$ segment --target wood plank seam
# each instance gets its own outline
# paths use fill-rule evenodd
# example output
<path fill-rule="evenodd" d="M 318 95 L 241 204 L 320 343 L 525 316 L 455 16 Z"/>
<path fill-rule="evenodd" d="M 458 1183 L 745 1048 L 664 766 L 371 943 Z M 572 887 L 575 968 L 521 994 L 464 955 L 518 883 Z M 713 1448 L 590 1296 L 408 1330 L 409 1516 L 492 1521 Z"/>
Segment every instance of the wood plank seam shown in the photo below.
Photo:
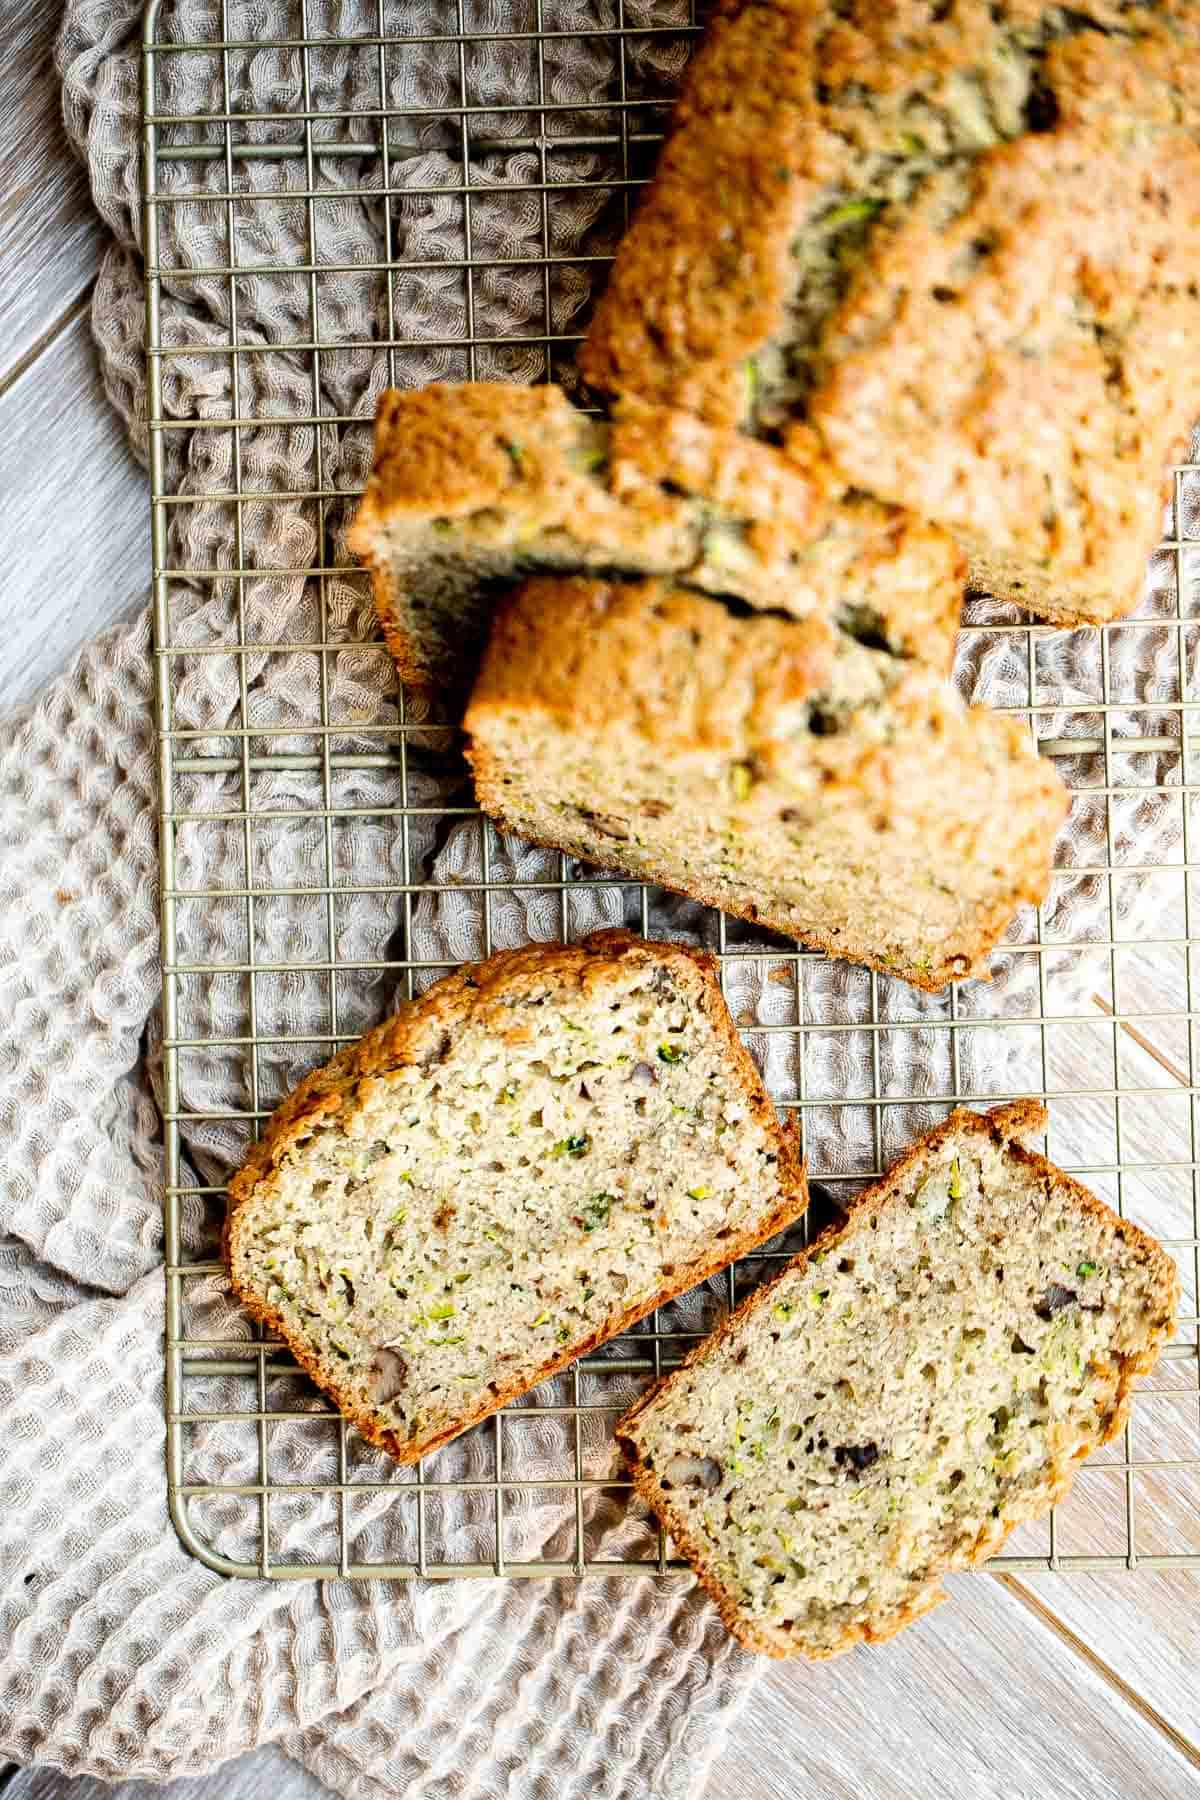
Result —
<path fill-rule="evenodd" d="M 996 1571 L 996 1577 L 1025 1608 L 1033 1613 L 1077 1656 L 1083 1659 L 1096 1674 L 1122 1696 L 1126 1703 L 1136 1710 L 1143 1719 L 1166 1737 L 1181 1755 L 1200 1771 L 1200 1749 L 1188 1739 L 1069 1626 L 1031 1590 L 1010 1574 Z"/>
<path fill-rule="evenodd" d="M 1123 1021 L 1120 1027 L 1129 1037 L 1179 1083 L 1187 1089 L 1191 1085 L 1189 1077 L 1183 1072 L 1145 1036 L 1129 1023 Z M 1092 998 L 1095 1005 L 1105 1014 L 1111 1018 L 1114 1010 L 1101 996 L 1093 994 Z"/>
<path fill-rule="evenodd" d="M 8 377 L 12 362 L 28 366 L 29 357 L 46 338 L 46 321 L 61 321 L 93 276 L 108 232 L 93 203 L 86 165 L 68 142 L 64 125 L 62 86 L 55 64 L 55 42 L 62 24 L 61 6 L 30 4 L 30 0 L 0 0 L 0 36 L 7 54 L 0 66 L 0 255 L 7 279 L 0 285 L 0 377 Z"/>
<path fill-rule="evenodd" d="M 0 379 L 0 399 L 21 380 L 39 358 L 51 349 L 56 339 L 71 327 L 90 306 L 94 284 L 90 279 L 82 292 L 63 310 L 46 330 L 37 338 Z"/>

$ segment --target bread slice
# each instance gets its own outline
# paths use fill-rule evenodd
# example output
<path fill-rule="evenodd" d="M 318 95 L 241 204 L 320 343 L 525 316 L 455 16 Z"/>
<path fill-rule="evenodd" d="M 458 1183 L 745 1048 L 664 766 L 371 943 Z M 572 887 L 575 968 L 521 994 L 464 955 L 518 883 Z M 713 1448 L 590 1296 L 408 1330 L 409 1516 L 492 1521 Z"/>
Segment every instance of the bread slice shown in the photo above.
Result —
<path fill-rule="evenodd" d="M 982 160 L 967 181 L 952 170 L 931 180 L 900 226 L 878 231 L 822 341 L 826 376 L 808 414 L 848 476 L 932 516 L 955 532 L 969 553 L 972 586 L 1063 623 L 1101 623 L 1130 611 L 1141 594 L 1148 556 L 1159 539 L 1171 463 L 1184 459 L 1200 401 L 1200 302 L 1193 277 L 1200 260 L 1200 149 L 1183 137 L 1162 137 L 1114 151 L 1105 136 L 1061 132 L 1027 138 Z"/>
<path fill-rule="evenodd" d="M 796 1219 L 808 1197 L 792 1129 L 782 1129 L 724 1005 L 711 958 L 676 946 L 605 930 L 576 943 L 505 952 L 449 976 L 303 1082 L 282 1106 L 232 1183 L 224 1249 L 233 1286 L 251 1312 L 287 1341 L 297 1359 L 366 1437 L 411 1463 Z"/>
<path fill-rule="evenodd" d="M 1045 1128 L 1045 1109 L 1025 1101 L 981 1115 L 962 1110 L 914 1144 L 886 1176 L 855 1199 L 845 1221 L 822 1234 L 618 1422 L 617 1435 L 632 1460 L 634 1481 L 743 1644 L 773 1656 L 830 1657 L 860 1641 L 881 1642 L 940 1601 L 942 1573 L 976 1564 L 993 1554 L 1014 1525 L 1042 1515 L 1066 1493 L 1080 1462 L 1125 1424 L 1134 1377 L 1149 1370 L 1172 1333 L 1180 1285 L 1173 1261 L 1151 1237 L 1113 1214 L 1076 1181 L 1013 1140 Z"/>
<path fill-rule="evenodd" d="M 985 959 L 1022 900 L 1040 900 L 1048 883 L 1054 837 L 1067 811 L 1066 789 L 1017 721 L 963 706 L 950 684 L 929 671 L 861 645 L 821 621 L 736 614 L 718 601 L 655 584 L 542 578 L 522 588 L 499 617 L 466 715 L 467 751 L 482 808 L 519 836 L 675 889 L 828 951 L 931 988 L 985 970 Z"/>
<path fill-rule="evenodd" d="M 693 409 L 721 428 L 739 424 L 812 453 L 813 434 L 855 488 L 928 517 L 959 536 L 972 557 L 972 582 L 1062 622 L 1105 621 L 1136 604 L 1148 551 L 1157 539 L 1167 470 L 1200 406 L 1200 301 L 1194 281 L 1200 211 L 1200 10 L 1189 0 L 1086 0 L 1082 6 L 903 0 L 882 7 L 831 0 L 725 1 L 691 65 L 656 177 L 622 245 L 578 362 L 595 389 Z"/>
<path fill-rule="evenodd" d="M 628 402 L 607 422 L 574 409 L 560 388 L 478 383 L 386 392 L 378 405 L 373 470 L 350 533 L 350 546 L 371 568 L 377 610 L 404 680 L 458 685 L 473 676 L 497 594 L 530 570 L 600 570 L 672 575 L 702 590 L 729 593 L 750 605 L 840 619 L 848 629 L 945 670 L 952 661 L 966 569 L 961 554 L 946 534 L 896 509 L 845 493 L 824 460 L 793 444 L 792 458 L 734 432 L 712 430 L 691 414 Z"/>

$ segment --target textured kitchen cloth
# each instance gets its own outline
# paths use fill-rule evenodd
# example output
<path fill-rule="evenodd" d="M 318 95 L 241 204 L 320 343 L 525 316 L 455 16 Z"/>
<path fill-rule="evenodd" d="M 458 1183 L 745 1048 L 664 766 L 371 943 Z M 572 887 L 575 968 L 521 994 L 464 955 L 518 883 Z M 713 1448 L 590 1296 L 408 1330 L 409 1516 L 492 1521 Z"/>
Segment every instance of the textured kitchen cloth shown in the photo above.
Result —
<path fill-rule="evenodd" d="M 454 1800 L 670 1800 L 699 1793 L 752 1669 L 685 1578 L 568 1583 L 332 1584 L 227 1581 L 184 1553 L 166 1516 L 163 1464 L 156 797 L 148 627 L 144 621 L 96 641 L 33 708 L 0 728 L 0 1160 L 0 1756 L 114 1777 L 192 1773 L 264 1741 L 277 1741 L 343 1794 Z M 209 650 L 232 639 L 304 646 L 323 627 L 346 648 L 327 659 L 329 717 L 344 724 L 337 804 L 356 811 L 333 847 L 336 870 L 366 890 L 404 879 L 402 834 L 371 809 L 396 803 L 395 772 L 360 764 L 398 704 L 361 579 L 333 574 L 321 590 L 303 576 L 320 549 L 312 429 L 288 421 L 313 409 L 312 359 L 287 353 L 242 360 L 240 414 L 274 420 L 242 436 L 243 485 L 298 496 L 235 508 L 211 497 L 232 484 L 230 358 L 229 284 L 204 272 L 229 259 L 269 266 L 238 281 L 238 333 L 244 345 L 306 338 L 309 277 L 278 272 L 317 254 L 323 329 L 355 345 L 320 357 L 320 410 L 357 422 L 320 431 L 324 487 L 362 485 L 375 398 L 388 376 L 388 295 L 361 265 L 380 259 L 387 211 L 335 190 L 381 182 L 378 159 L 320 158 L 318 119 L 316 168 L 333 198 L 312 211 L 288 194 L 306 179 L 304 161 L 265 158 L 235 166 L 235 180 L 276 202 L 199 202 L 162 211 L 163 341 L 199 347 L 165 365 L 167 478 L 175 494 L 169 561 L 179 571 L 232 568 L 240 541 L 250 580 L 177 577 L 171 593 L 175 711 L 196 755 L 227 755 L 231 725 L 282 733 L 251 746 L 310 751 L 320 660 L 303 649 L 248 652 L 242 666 Z M 133 0 L 68 0 L 60 49 L 67 118 L 114 239 L 97 284 L 93 318 L 107 388 L 144 455 L 143 282 L 137 193 L 140 5 Z M 848 1100 L 821 1110 L 814 1160 L 849 1176 L 875 1165 L 871 1109 L 848 1103 L 873 1085 L 913 1106 L 888 1112 L 886 1130 L 918 1129 L 954 1082 L 945 1000 L 878 983 L 882 1011 L 927 1007 L 931 1030 L 888 1034 L 876 1068 L 870 1033 L 818 1033 L 808 1042 L 808 1094 Z M 278 768 L 257 778 L 250 871 L 241 830 L 212 817 L 240 803 L 240 783 L 222 772 L 188 775 L 175 854 L 181 889 L 306 888 L 324 882 L 326 838 L 300 811 L 322 804 L 320 777 Z M 307 98 L 294 50 L 163 57 L 160 104 L 180 114 L 236 110 L 329 112 L 377 105 L 378 54 L 328 47 L 313 54 Z M 450 886 L 415 898 L 408 948 L 421 961 L 482 954 L 486 925 L 469 883 L 483 873 L 475 824 L 436 831 L 438 803 L 460 795 L 461 774 L 434 731 L 411 739 L 409 863 Z M 386 58 L 390 105 L 419 107 L 417 150 L 393 161 L 395 254 L 420 263 L 462 257 L 462 218 L 448 200 L 405 192 L 450 178 L 445 106 L 457 96 L 457 51 Z M 1108 934 L 1104 881 L 1086 870 L 1137 841 L 1142 863 L 1171 852 L 1171 817 L 1140 796 L 1127 816 L 1080 801 L 1061 847 L 1071 868 L 1047 912 L 1047 940 L 1074 946 Z M 387 961 L 398 939 L 395 896 L 360 892 L 329 927 L 325 903 L 301 892 L 254 903 L 258 961 Z M 1036 959 L 1007 956 L 992 987 L 959 998 L 959 1085 L 1000 1094 L 1038 1083 L 1038 1029 L 998 1031 L 995 1017 L 1034 1017 L 1038 996 Z M 616 0 L 541 0 L 547 50 L 548 93 L 556 103 L 592 97 L 614 78 L 611 45 L 587 32 L 616 21 Z M 795 986 L 751 962 L 732 967 L 729 999 L 778 1098 L 796 1096 L 795 1024 Z M 604 883 L 559 896 L 520 888 L 492 898 L 492 945 L 547 939 L 627 916 L 624 891 Z M 165 6 L 165 36 L 212 43 L 219 13 L 230 37 L 251 44 L 298 33 L 300 8 L 280 0 Z M 389 297 L 397 335 L 453 341 L 467 330 L 460 277 L 410 269 Z M 1112 641 L 1111 679 L 1143 706 L 1174 697 L 1173 631 L 1165 622 Z M 186 1436 L 185 1478 L 229 1485 L 258 1479 L 253 1428 L 198 1417 Z M 256 1098 L 245 1056 L 216 1048 L 180 1058 L 184 1110 L 243 1112 Z M 257 978 L 257 1024 L 286 1040 L 329 1030 L 325 984 L 283 974 Z M 508 339 L 542 330 L 540 273 L 507 268 L 479 283 L 474 323 Z M 1029 699 L 1023 636 L 964 637 L 963 687 L 1009 705 Z M 237 963 L 246 956 L 243 902 L 179 903 L 180 959 Z M 179 1035 L 236 1039 L 250 1027 L 243 981 L 220 977 L 181 983 Z M 1040 645 L 1039 688 L 1075 705 L 1101 697 L 1095 635 L 1057 632 Z M 508 1555 L 570 1555 L 575 1525 L 552 1487 L 510 1504 Z M 816 959 L 804 965 L 804 1016 L 818 1025 L 869 1017 L 869 977 Z M 475 205 L 473 251 L 486 261 L 537 252 L 542 218 L 526 199 Z M 183 1183 L 220 1184 L 245 1147 L 236 1121 L 184 1121 Z M 273 1553 L 301 1561 L 330 1525 L 324 1497 L 302 1492 L 273 1500 Z M 410 1512 L 387 1495 L 370 1497 L 353 1523 L 352 1554 L 412 1556 Z M 332 1438 L 316 1413 L 271 1445 L 280 1482 L 328 1480 Z M 253 1509 L 224 1494 L 195 1502 L 193 1529 L 223 1555 L 254 1556 Z M 489 1523 L 469 1494 L 430 1498 L 430 1527 L 457 1558 L 490 1544 Z M 528 44 L 473 56 L 469 78 L 499 104 L 529 97 Z M 584 191 L 555 213 L 558 249 L 585 256 L 611 246 L 612 225 Z M 340 984 L 338 1029 L 357 1032 L 394 1003 L 386 970 Z M 189 1289 L 192 1335 L 249 1334 L 218 1277 Z M 377 0 L 308 0 L 309 31 L 374 35 Z M 589 1544 L 617 1556 L 637 1543 L 638 1523 L 607 1495 L 588 1505 Z M 1074 947 L 1046 957 L 1048 995 L 1063 1010 L 1087 991 L 1096 971 Z M 301 1042 L 260 1057 L 257 1100 L 275 1100 L 317 1052 Z M 682 62 L 679 47 L 631 38 L 626 76 L 663 88 Z M 503 839 L 490 856 L 491 879 L 554 877 L 558 858 Z M 467 28 L 533 29 L 534 0 L 467 0 Z M 702 908 L 671 900 L 652 906 L 651 928 L 707 942 L 715 927 Z M 566 1427 L 552 1416 L 526 1421 L 528 1470 L 560 1468 Z M 467 373 L 454 348 L 396 353 L 399 380 Z M 486 1430 L 441 1452 L 442 1477 L 491 1475 Z M 182 1210 L 186 1255 L 211 1255 L 218 1223 L 199 1191 Z M 551 295 L 554 330 L 569 330 L 587 294 L 580 262 Z M 444 24 L 444 7 L 384 0 L 385 21 L 411 34 Z M 541 351 L 517 345 L 480 357 L 479 373 L 537 376 Z M 481 182 L 535 175 L 532 151 L 484 156 Z M 217 1374 L 188 1388 L 200 1415 L 243 1403 Z M 164 166 L 163 181 L 223 188 L 223 162 Z M 722 1303 L 715 1284 L 682 1303 L 681 1323 L 710 1322 Z M 344 561 L 345 508 L 330 505 L 325 560 Z M 627 25 L 670 17 L 670 0 L 625 1 Z M 584 1435 L 589 1469 L 612 1455 L 598 1424 Z M 1050 729 L 1094 735 L 1100 719 L 1071 712 Z M 1081 785 L 1104 780 L 1087 753 L 1069 771 Z M 245 127 L 266 142 L 294 128 L 263 119 Z M 528 130 L 521 112 L 496 114 L 495 132 Z M 595 174 L 594 151 L 577 151 L 577 175 Z M 1146 606 L 1165 613 L 1168 597 L 1152 583 Z"/>

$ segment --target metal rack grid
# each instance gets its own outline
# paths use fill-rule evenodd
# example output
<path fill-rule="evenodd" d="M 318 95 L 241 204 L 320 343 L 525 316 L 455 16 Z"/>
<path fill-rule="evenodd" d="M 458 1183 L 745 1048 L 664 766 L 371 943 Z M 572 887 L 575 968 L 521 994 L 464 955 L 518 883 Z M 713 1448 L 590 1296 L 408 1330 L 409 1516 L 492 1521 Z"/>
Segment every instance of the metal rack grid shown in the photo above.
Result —
<path fill-rule="evenodd" d="M 410 748 L 429 727 L 404 698 L 368 752 L 340 755 L 327 701 L 331 658 L 385 654 L 374 639 L 348 644 L 329 635 L 326 584 L 363 578 L 325 555 L 328 520 L 354 493 L 329 484 L 321 462 L 324 432 L 362 424 L 362 417 L 322 409 L 321 355 L 357 347 L 409 377 L 446 371 L 494 374 L 499 351 L 539 352 L 543 379 L 567 378 L 577 331 L 555 328 L 550 288 L 564 264 L 594 282 L 611 254 L 555 251 L 555 210 L 565 195 L 593 187 L 622 223 L 660 140 L 671 76 L 696 30 L 694 6 L 595 0 L 593 39 L 609 70 L 594 100 L 555 100 L 547 63 L 561 30 L 550 0 L 513 6 L 511 30 L 471 29 L 478 8 L 455 0 L 444 32 L 413 34 L 401 0 L 377 0 L 370 29 L 314 30 L 320 0 L 294 0 L 292 27 L 276 38 L 239 34 L 231 0 L 208 7 L 199 36 L 173 31 L 171 0 L 150 0 L 143 37 L 143 158 L 157 711 L 160 725 L 168 1460 L 172 1513 L 184 1543 L 213 1568 L 243 1576 L 543 1575 L 668 1569 L 670 1544 L 648 1529 L 642 1551 L 605 1560 L 588 1553 L 584 1507 L 629 1485 L 585 1470 L 579 1429 L 620 1411 L 603 1384 L 658 1374 L 686 1347 L 670 1320 L 656 1315 L 622 1339 L 615 1355 L 585 1359 L 534 1412 L 559 1416 L 573 1433 L 573 1467 L 535 1486 L 558 1489 L 576 1530 L 567 1553 L 527 1561 L 505 1555 L 503 1512 L 528 1486 L 510 1413 L 491 1420 L 492 1474 L 470 1485 L 494 1505 L 494 1552 L 487 1560 L 447 1561 L 430 1548 L 425 1507 L 449 1486 L 421 1468 L 394 1487 L 396 1504 L 416 1502 L 413 1556 L 384 1562 L 355 1552 L 346 1519 L 352 1498 L 393 1487 L 398 1472 L 358 1469 L 353 1429 L 331 1414 L 337 1457 L 328 1481 L 301 1485 L 336 1502 L 333 1548 L 298 1562 L 274 1554 L 271 1513 L 296 1491 L 272 1475 L 271 1438 L 292 1421 L 322 1417 L 298 1375 L 294 1402 L 276 1397 L 290 1360 L 268 1337 L 199 1338 L 189 1324 L 188 1291 L 221 1272 L 213 1253 L 190 1256 L 181 1222 L 188 1203 L 222 1211 L 222 1192 L 189 1172 L 185 1134 L 207 1118 L 184 1103 L 188 1059 L 222 1046 L 246 1059 L 247 1126 L 256 1132 L 271 1109 L 260 1090 L 261 1056 L 275 1041 L 256 1024 L 256 983 L 291 966 L 257 956 L 255 906 L 288 890 L 254 879 L 255 775 L 285 765 L 319 772 L 326 881 L 329 956 L 293 966 L 327 985 L 327 1024 L 303 1044 L 313 1064 L 347 1039 L 338 1021 L 338 978 L 369 967 L 411 995 L 433 966 L 411 955 L 413 906 L 431 888 L 410 834 L 428 811 L 409 796 Z M 1090 1147 L 1057 1158 L 1161 1234 L 1180 1262 L 1186 1297 L 1181 1331 L 1121 1440 L 1089 1470 L 1106 1483 L 1107 1500 L 1074 1519 L 1059 1512 L 990 1565 L 994 1570 L 1200 1565 L 1200 1405 L 1195 1318 L 1200 1256 L 1192 910 L 1193 812 L 1190 663 L 1199 643 L 1187 606 L 1192 570 L 1190 486 L 1200 465 L 1177 471 L 1173 520 L 1157 561 L 1167 576 L 1152 614 L 1102 631 L 1103 692 L 1083 698 L 1041 689 L 1037 627 L 976 608 L 971 629 L 1023 645 L 1027 684 L 1014 705 L 1071 778 L 1086 757 L 1100 759 L 1083 803 L 1101 809 L 1100 853 L 1056 878 L 1103 884 L 1106 930 L 1088 933 L 1087 954 L 1101 959 L 1095 994 L 1075 1013 L 1050 1010 L 1046 968 L 1061 951 L 1040 908 L 1006 952 L 1036 969 L 1036 1010 L 1011 1016 L 976 1009 L 965 989 L 935 1004 L 872 973 L 847 982 L 842 1016 L 806 1017 L 806 976 L 822 959 L 775 940 L 764 945 L 722 917 L 713 926 L 724 983 L 738 958 L 755 958 L 794 989 L 795 1021 L 779 1027 L 796 1049 L 797 1090 L 779 1101 L 803 1117 L 813 1182 L 835 1197 L 881 1171 L 919 1102 L 924 1123 L 956 1102 L 1004 1099 L 962 1071 L 959 1050 L 974 1029 L 1033 1034 L 1034 1056 L 1024 1089 L 1051 1096 L 1052 1117 L 1073 1120 Z M 240 337 L 235 208 L 255 196 L 258 171 L 284 159 L 304 167 L 287 198 L 307 211 L 307 239 L 279 269 L 306 278 L 312 328 L 264 348 L 297 359 L 311 377 L 311 406 L 286 416 L 313 433 L 309 487 L 276 496 L 243 483 L 243 440 L 264 418 L 243 409 L 239 368 L 265 345 Z M 180 490 L 169 478 L 169 434 L 214 422 L 173 416 L 164 399 L 166 370 L 190 348 L 163 338 L 163 284 L 200 279 L 226 284 L 228 338 L 201 346 L 232 364 L 232 405 L 216 422 L 233 436 L 233 486 Z M 347 761 L 396 772 L 398 803 L 369 809 L 401 835 L 403 869 L 382 891 L 395 899 L 402 953 L 368 964 L 338 960 L 335 901 L 367 890 L 335 881 L 336 776 Z M 256 652 L 311 651 L 321 670 L 297 730 L 317 746 L 312 755 L 273 750 L 246 710 L 246 587 L 273 574 L 305 577 L 319 592 L 319 629 L 303 642 L 255 643 Z M 386 316 L 323 339 L 320 292 L 333 267 L 318 260 L 313 209 L 329 196 L 320 169 L 344 157 L 379 170 L 383 184 L 338 186 L 337 197 L 382 199 L 387 238 L 373 271 L 386 283 Z M 209 755 L 175 716 L 176 671 L 187 648 L 173 637 L 171 581 L 232 583 L 236 591 L 227 636 L 210 647 L 240 669 L 242 709 L 226 755 Z M 457 194 L 464 210 L 466 257 L 439 265 L 462 284 L 465 330 L 454 338 L 400 334 L 394 278 L 415 265 L 398 253 L 394 202 L 412 192 Z M 190 775 L 224 772 L 234 778 L 239 802 L 207 822 L 243 834 L 246 876 L 242 888 L 188 889 L 176 871 L 177 832 L 207 821 L 179 798 Z M 247 567 L 241 548 L 244 509 L 273 498 L 312 501 L 319 519 L 317 562 L 310 569 Z M 171 509 L 200 498 L 229 506 L 237 553 L 231 569 L 171 566 Z M 535 268 L 542 284 L 541 331 L 511 341 L 476 324 L 480 282 L 489 271 Z M 189 962 L 179 950 L 176 910 L 186 901 L 233 901 L 245 907 L 245 955 L 223 965 Z M 229 261 L 197 269 L 163 262 L 161 219 L 198 197 L 228 211 Z M 1138 704 L 1115 689 L 1110 670 L 1115 633 L 1150 629 L 1174 641 L 1174 687 Z M 537 255 L 485 260 L 472 254 L 472 201 L 484 192 L 537 208 Z M 204 1419 L 248 1424 L 256 1441 L 256 1478 L 223 1483 L 188 1465 L 187 1431 Z M 338 113 L 313 105 L 309 56 L 340 45 L 376 60 L 376 101 Z M 299 59 L 302 103 L 276 112 L 235 105 L 233 65 L 264 50 Z M 184 983 L 243 982 L 250 1030 L 200 1042 L 180 1023 Z M 949 1048 L 943 1074 L 919 1096 L 889 1091 L 888 1042 L 914 1031 L 933 1032 Z M 1179 812 L 1169 860 L 1146 862 L 1118 847 L 1117 811 L 1136 796 Z M 255 1556 L 232 1559 L 216 1549 L 192 1516 L 192 1501 L 216 1495 L 245 1502 L 257 1526 Z M 532 90 L 518 104 L 500 107 L 469 80 L 468 55 L 510 45 L 527 54 Z M 436 107 L 389 104 L 391 59 L 439 57 L 451 87 Z M 812 1048 L 832 1034 L 865 1058 L 868 1080 L 852 1095 L 814 1092 Z M 219 58 L 221 104 L 200 114 L 171 110 L 168 64 Z M 449 187 L 406 185 L 406 160 L 427 145 L 431 121 L 458 161 Z M 1120 883 L 1163 880 L 1162 925 L 1131 936 L 1123 922 Z M 493 150 L 532 152 L 533 178 L 480 187 L 477 167 Z M 561 857 L 555 877 L 522 884 L 558 894 L 565 936 L 571 933 L 570 899 L 597 879 Z M 826 1153 L 849 1109 L 868 1119 L 866 1150 L 850 1170 Z M 494 836 L 481 819 L 483 954 L 491 952 Z M 244 1400 L 206 1413 L 193 1391 L 214 1376 L 240 1382 Z M 729 1304 L 784 1252 L 772 1249 L 727 1272 Z M 560 167 L 560 154 L 585 149 L 594 163 L 583 181 Z M 631 78 L 637 51 L 650 48 L 662 83 Z M 633 920 L 650 920 L 648 892 L 626 882 Z M 452 805 L 442 817 L 480 818 L 471 805 Z"/>

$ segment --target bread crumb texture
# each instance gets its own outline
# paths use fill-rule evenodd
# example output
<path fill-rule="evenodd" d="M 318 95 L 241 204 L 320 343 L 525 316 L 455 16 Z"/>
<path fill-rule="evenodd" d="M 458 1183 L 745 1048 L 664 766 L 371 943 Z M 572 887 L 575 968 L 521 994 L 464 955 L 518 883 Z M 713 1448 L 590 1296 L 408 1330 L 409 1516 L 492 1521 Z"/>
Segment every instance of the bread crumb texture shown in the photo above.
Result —
<path fill-rule="evenodd" d="M 593 863 L 666 885 L 808 943 L 930 988 L 986 971 L 986 958 L 1021 902 L 1041 899 L 1048 883 L 1054 839 L 1068 808 L 1066 789 L 1017 721 L 963 706 L 949 682 L 823 622 L 735 615 L 718 602 L 655 583 L 545 578 L 526 584 L 499 616 L 465 721 L 480 804 L 525 840 L 551 844 Z"/>
<path fill-rule="evenodd" d="M 253 1312 L 281 1334 L 304 1366 L 369 1438 L 410 1462 L 787 1224 L 805 1209 L 806 1191 L 791 1132 L 783 1130 L 723 1004 L 711 960 L 675 946 L 604 931 L 578 943 L 507 952 L 456 973 L 305 1081 L 283 1106 L 232 1186 L 225 1250 L 234 1287 Z"/>
<path fill-rule="evenodd" d="M 938 1602 L 942 1573 L 986 1560 L 1016 1524 L 1039 1516 L 1064 1495 L 1082 1459 L 1124 1425 L 1135 1375 L 1148 1371 L 1173 1331 L 1179 1288 L 1174 1262 L 1150 1237 L 1112 1213 L 1077 1182 L 1012 1140 L 1046 1124 L 1042 1107 L 1026 1101 L 982 1116 L 963 1111 L 916 1143 L 884 1179 L 857 1197 L 845 1222 L 824 1233 L 618 1424 L 618 1434 L 634 1461 L 636 1481 L 744 1644 L 772 1655 L 826 1657 L 862 1641 L 883 1640 Z"/>

